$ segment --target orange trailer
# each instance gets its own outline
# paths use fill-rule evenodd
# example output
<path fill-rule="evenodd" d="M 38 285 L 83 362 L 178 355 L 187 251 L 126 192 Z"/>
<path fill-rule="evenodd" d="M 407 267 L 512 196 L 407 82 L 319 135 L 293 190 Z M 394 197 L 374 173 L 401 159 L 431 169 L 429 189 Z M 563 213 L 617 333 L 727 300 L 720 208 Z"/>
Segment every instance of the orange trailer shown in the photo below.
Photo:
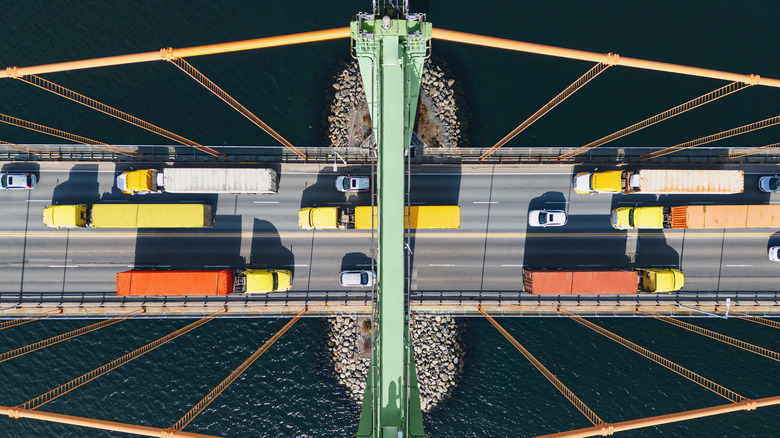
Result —
<path fill-rule="evenodd" d="M 524 285 L 525 291 L 534 294 L 568 295 L 575 294 L 634 294 L 638 292 L 639 271 L 628 270 L 592 271 L 557 270 L 539 270 L 525 269 L 524 274 Z"/>
<path fill-rule="evenodd" d="M 117 273 L 117 295 L 226 295 L 234 291 L 234 272 L 230 270 L 190 271 L 150 271 L 136 270 Z"/>
<path fill-rule="evenodd" d="M 780 205 L 696 205 L 692 206 L 671 207 L 671 228 L 704 229 L 713 228 L 717 229 L 734 228 L 738 229 L 755 228 L 780 228 Z"/>

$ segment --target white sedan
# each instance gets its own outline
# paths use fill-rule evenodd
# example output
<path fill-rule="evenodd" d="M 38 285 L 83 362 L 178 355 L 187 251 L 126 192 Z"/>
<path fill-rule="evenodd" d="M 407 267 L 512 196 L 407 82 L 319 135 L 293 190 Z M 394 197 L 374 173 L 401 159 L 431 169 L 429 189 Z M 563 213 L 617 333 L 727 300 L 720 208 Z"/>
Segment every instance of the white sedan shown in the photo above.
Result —
<path fill-rule="evenodd" d="M 559 210 L 533 210 L 529 212 L 528 221 L 529 225 L 533 227 L 564 226 L 567 221 L 567 216 L 565 211 Z"/>
<path fill-rule="evenodd" d="M 338 191 L 343 192 L 358 192 L 370 190 L 370 177 L 366 176 L 340 176 L 336 178 L 335 186 Z"/>
<path fill-rule="evenodd" d="M 768 253 L 768 257 L 770 261 L 776 262 L 780 262 L 780 246 L 773 246 L 769 248 Z"/>

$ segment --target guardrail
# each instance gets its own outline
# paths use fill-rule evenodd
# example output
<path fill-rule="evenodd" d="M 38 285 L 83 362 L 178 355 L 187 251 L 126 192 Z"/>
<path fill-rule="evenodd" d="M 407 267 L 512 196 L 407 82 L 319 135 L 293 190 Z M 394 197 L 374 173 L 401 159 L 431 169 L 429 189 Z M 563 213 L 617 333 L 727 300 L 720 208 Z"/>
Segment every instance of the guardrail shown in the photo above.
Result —
<path fill-rule="evenodd" d="M 36 154 L 0 148 L 0 161 L 50 161 L 169 162 L 174 161 L 207 162 L 324 163 L 342 163 L 342 159 L 350 164 L 368 164 L 376 161 L 376 154 L 372 146 L 344 148 L 318 147 L 299 147 L 307 156 L 306 161 L 283 146 L 208 146 L 226 155 L 223 160 L 186 146 L 137 145 L 116 145 L 142 153 L 142 157 L 130 157 L 83 145 L 49 144 L 20 145 L 35 148 Z M 503 147 L 484 160 L 481 164 L 599 164 L 613 163 L 638 164 L 640 156 L 659 149 L 659 147 L 636 147 L 628 148 L 606 147 L 596 148 L 563 162 L 558 161 L 558 156 L 575 148 L 567 147 Z M 747 150 L 753 147 L 736 147 L 724 148 L 699 147 L 687 149 L 681 152 L 645 161 L 641 164 L 780 164 L 780 150 L 742 157 L 726 161 L 719 158 L 730 153 Z M 478 157 L 487 151 L 489 147 L 463 148 L 436 148 L 414 146 L 407 151 L 415 164 L 480 164 Z"/>

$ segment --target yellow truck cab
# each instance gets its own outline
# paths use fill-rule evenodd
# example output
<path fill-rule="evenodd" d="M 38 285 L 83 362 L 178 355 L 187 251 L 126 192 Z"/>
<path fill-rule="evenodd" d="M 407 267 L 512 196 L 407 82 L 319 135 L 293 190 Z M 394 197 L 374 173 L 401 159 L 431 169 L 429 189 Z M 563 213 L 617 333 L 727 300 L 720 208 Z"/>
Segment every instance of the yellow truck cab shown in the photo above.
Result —
<path fill-rule="evenodd" d="M 584 172 L 576 174 L 573 180 L 573 189 L 575 193 L 580 194 L 607 193 L 621 193 L 623 189 L 625 175 L 625 171 L 619 170 L 614 171 L 594 172 Z"/>
<path fill-rule="evenodd" d="M 146 193 L 153 192 L 157 190 L 154 177 L 157 171 L 152 169 L 144 169 L 121 173 L 117 178 L 117 188 L 123 193 L 127 194 Z"/>
<path fill-rule="evenodd" d="M 57 229 L 64 228 L 78 228 L 87 226 L 87 205 L 56 205 L 45 208 L 43 214 L 43 223 L 48 227 Z"/>
<path fill-rule="evenodd" d="M 325 229 L 339 229 L 339 211 L 338 207 L 308 207 L 300 210 L 299 213 L 299 227 L 306 230 Z"/>
<path fill-rule="evenodd" d="M 684 284 L 684 277 L 682 272 L 678 269 L 641 269 L 642 291 L 653 293 L 669 293 L 681 290 Z"/>
<path fill-rule="evenodd" d="M 664 229 L 664 216 L 663 207 L 657 206 L 652 207 L 623 207 L 613 210 L 611 216 L 611 224 L 614 229 Z"/>
<path fill-rule="evenodd" d="M 246 283 L 246 288 L 245 293 L 263 293 L 287 291 L 292 287 L 292 274 L 290 270 L 276 269 L 250 269 L 243 272 Z"/>

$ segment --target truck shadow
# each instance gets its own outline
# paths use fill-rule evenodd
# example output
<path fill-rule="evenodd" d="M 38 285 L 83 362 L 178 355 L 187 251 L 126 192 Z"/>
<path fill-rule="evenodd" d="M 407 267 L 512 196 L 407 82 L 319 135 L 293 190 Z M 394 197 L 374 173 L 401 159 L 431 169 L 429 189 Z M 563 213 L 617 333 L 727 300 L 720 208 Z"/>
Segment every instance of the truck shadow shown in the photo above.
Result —
<path fill-rule="evenodd" d="M 523 261 L 524 268 L 596 269 L 625 268 L 630 266 L 630 260 L 626 252 L 626 235 L 613 229 L 610 224 L 608 212 L 602 215 L 569 215 L 566 225 L 559 227 L 531 227 L 527 225 L 528 214 L 531 210 L 548 209 L 564 210 L 565 202 L 563 194 L 559 192 L 548 192 L 529 201 L 528 210 L 523 219 L 526 225 L 526 234 Z"/>
<path fill-rule="evenodd" d="M 679 268 L 681 262 L 679 253 L 675 249 L 668 245 L 663 230 L 642 230 L 637 237 L 636 252 L 634 263 L 634 267 L 641 268 L 660 268 L 664 267 L 673 268 Z"/>
<path fill-rule="evenodd" d="M 77 164 L 72 167 L 69 173 L 67 180 L 63 181 L 56 180 L 56 185 L 52 193 L 52 204 L 87 204 L 94 203 L 100 200 L 98 178 L 98 164 Z"/>
<path fill-rule="evenodd" d="M 241 256 L 241 215 L 216 215 L 214 228 L 206 229 L 139 229 L 136 241 L 134 269 L 168 269 L 192 270 L 242 268 L 246 264 Z"/>
<path fill-rule="evenodd" d="M 253 228 L 250 253 L 247 268 L 263 268 L 288 269 L 293 272 L 293 281 L 295 280 L 294 276 L 295 270 L 295 260 L 292 248 L 288 249 L 282 243 L 278 230 L 268 221 L 255 218 L 253 222 Z"/>

